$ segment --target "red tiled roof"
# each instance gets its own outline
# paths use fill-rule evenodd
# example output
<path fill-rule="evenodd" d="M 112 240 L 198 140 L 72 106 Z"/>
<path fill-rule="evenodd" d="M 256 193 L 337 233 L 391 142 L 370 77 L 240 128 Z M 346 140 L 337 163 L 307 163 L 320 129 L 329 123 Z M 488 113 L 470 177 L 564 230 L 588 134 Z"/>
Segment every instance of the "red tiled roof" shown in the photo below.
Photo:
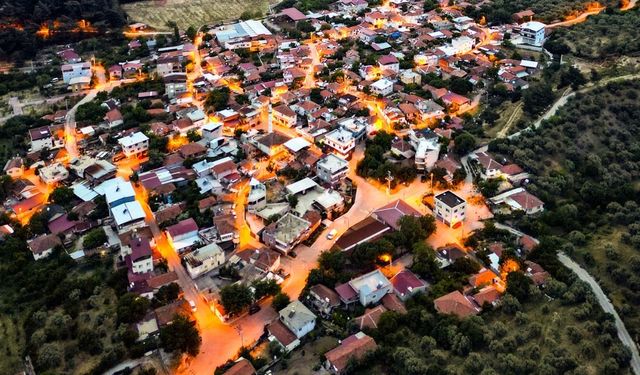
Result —
<path fill-rule="evenodd" d="M 321 284 L 317 284 L 310 288 L 310 292 L 316 295 L 320 299 L 329 303 L 330 306 L 336 306 L 340 305 L 341 301 L 339 295 L 335 292 L 326 286 Z"/>
<path fill-rule="evenodd" d="M 483 288 L 477 293 L 473 296 L 476 302 L 479 306 L 483 306 L 485 302 L 491 304 L 499 299 L 500 299 L 501 295 L 499 291 L 493 286 L 488 286 Z"/>
<path fill-rule="evenodd" d="M 194 219 L 192 218 L 188 218 L 181 221 L 174 225 L 167 227 L 166 230 L 172 237 L 174 237 L 188 233 L 193 231 L 197 231 L 199 229 Z"/>
<path fill-rule="evenodd" d="M 406 308 L 403 303 L 396 294 L 388 293 L 382 299 L 382 305 L 389 310 L 392 311 L 403 314 L 407 312 Z"/>
<path fill-rule="evenodd" d="M 440 297 L 433 301 L 435 308 L 439 313 L 455 315 L 462 318 L 478 314 L 480 310 L 470 301 L 458 291 L 455 291 Z"/>
<path fill-rule="evenodd" d="M 380 208 L 374 212 L 378 219 L 379 220 L 397 230 L 399 227 L 398 223 L 401 218 L 408 215 L 419 217 L 423 215 L 420 212 L 401 199 L 398 199 Z"/>
<path fill-rule="evenodd" d="M 351 302 L 357 300 L 358 296 L 356 291 L 348 284 L 350 283 L 345 283 L 335 287 L 335 290 L 340 297 L 342 301 L 347 302 Z"/>
<path fill-rule="evenodd" d="M 519 204 L 524 210 L 529 210 L 543 205 L 544 204 L 540 199 L 526 191 L 524 191 L 511 195 L 509 198 L 513 200 Z"/>
<path fill-rule="evenodd" d="M 253 375 L 257 373 L 251 362 L 244 358 L 240 358 L 240 359 L 236 361 L 234 365 L 226 371 L 223 375 Z"/>
<path fill-rule="evenodd" d="M 418 278 L 414 273 L 406 269 L 401 271 L 392 277 L 390 281 L 397 292 L 403 295 L 410 295 L 417 288 L 421 288 L 426 286 L 426 283 Z"/>
<path fill-rule="evenodd" d="M 282 10 L 280 14 L 288 17 L 292 20 L 294 21 L 298 21 L 303 20 L 307 18 L 302 12 L 295 8 L 287 8 Z"/>
<path fill-rule="evenodd" d="M 330 363 L 336 369 L 338 373 L 342 372 L 346 367 L 350 359 L 360 359 L 368 352 L 376 350 L 377 346 L 374 339 L 361 332 L 348 337 L 337 347 L 324 354 L 326 358 Z"/>
<path fill-rule="evenodd" d="M 63 244 L 60 239 L 57 235 L 51 234 L 42 235 L 33 239 L 33 240 L 28 241 L 28 246 L 31 251 L 35 254 L 40 254 L 47 250 L 52 249 Z"/>
<path fill-rule="evenodd" d="M 387 311 L 386 307 L 380 305 L 374 308 L 366 309 L 364 314 L 354 319 L 358 328 L 362 330 L 362 329 L 367 328 L 374 329 L 378 327 L 377 325 L 379 321 L 382 314 Z"/>
<path fill-rule="evenodd" d="M 294 342 L 297 338 L 293 332 L 287 328 L 280 320 L 276 320 L 267 326 L 268 332 L 273 336 L 284 346 L 286 346 Z"/>

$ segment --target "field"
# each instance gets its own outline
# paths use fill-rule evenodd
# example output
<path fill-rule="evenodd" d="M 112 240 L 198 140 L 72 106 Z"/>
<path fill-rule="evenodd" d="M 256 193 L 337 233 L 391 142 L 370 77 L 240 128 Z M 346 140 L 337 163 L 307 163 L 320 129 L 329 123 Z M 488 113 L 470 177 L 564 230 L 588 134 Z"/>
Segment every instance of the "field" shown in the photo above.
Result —
<path fill-rule="evenodd" d="M 15 373 L 23 365 L 21 359 L 24 347 L 24 334 L 20 327 L 21 323 L 13 319 L 8 315 L 0 315 L 0 353 L 2 353 L 0 364 L 0 373 L 5 374 Z"/>
<path fill-rule="evenodd" d="M 182 29 L 191 26 L 198 27 L 204 24 L 236 19 L 245 11 L 266 13 L 268 6 L 268 0 L 232 0 L 228 1 L 206 0 L 172 0 L 158 1 L 150 0 L 123 4 L 122 6 L 129 16 L 131 22 L 142 22 L 159 29 L 166 29 L 168 21 L 174 21 Z"/>

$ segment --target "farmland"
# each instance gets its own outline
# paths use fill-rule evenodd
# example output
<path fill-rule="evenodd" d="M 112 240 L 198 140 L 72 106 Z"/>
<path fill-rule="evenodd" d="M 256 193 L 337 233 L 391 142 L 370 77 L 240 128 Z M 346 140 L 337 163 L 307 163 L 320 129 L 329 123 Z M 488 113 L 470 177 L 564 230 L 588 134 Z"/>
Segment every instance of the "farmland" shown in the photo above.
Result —
<path fill-rule="evenodd" d="M 163 29 L 167 28 L 167 22 L 174 21 L 182 29 L 192 26 L 197 27 L 204 24 L 221 21 L 239 18 L 242 13 L 246 11 L 255 12 L 259 10 L 264 14 L 267 9 L 268 0 L 231 0 L 227 1 L 207 0 L 173 0 L 157 1 L 152 0 L 122 4 L 131 21 L 142 22 L 156 28 Z"/>

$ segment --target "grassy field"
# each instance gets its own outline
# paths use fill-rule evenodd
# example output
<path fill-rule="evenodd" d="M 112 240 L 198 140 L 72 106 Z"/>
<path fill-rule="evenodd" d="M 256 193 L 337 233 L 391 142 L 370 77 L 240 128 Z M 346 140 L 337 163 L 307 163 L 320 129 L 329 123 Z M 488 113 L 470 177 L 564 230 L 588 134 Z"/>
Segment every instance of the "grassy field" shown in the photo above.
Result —
<path fill-rule="evenodd" d="M 322 355 L 328 351 L 334 348 L 338 345 L 338 341 L 335 337 L 325 336 L 306 344 L 299 350 L 294 351 L 288 361 L 288 365 L 286 369 L 276 366 L 275 369 L 274 374 L 282 375 L 287 374 L 310 375 L 314 374 L 313 367 L 321 363 Z"/>
<path fill-rule="evenodd" d="M 129 16 L 130 20 L 138 22 L 143 22 L 153 27 L 160 29 L 167 29 L 166 25 L 168 21 L 174 21 L 181 28 L 186 28 L 190 26 L 198 27 L 204 24 L 228 20 L 236 19 L 245 11 L 249 11 L 253 12 L 260 11 L 264 14 L 268 8 L 268 0 L 234 0 L 228 1 L 206 0 L 170 0 L 158 1 L 150 0 L 124 4 L 122 6 Z"/>

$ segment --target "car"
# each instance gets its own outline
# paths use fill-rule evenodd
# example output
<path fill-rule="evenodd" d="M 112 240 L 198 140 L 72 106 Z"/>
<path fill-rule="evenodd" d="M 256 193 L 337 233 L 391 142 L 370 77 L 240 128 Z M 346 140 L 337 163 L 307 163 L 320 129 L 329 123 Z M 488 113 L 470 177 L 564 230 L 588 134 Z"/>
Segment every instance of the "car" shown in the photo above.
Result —
<path fill-rule="evenodd" d="M 297 256 L 297 254 L 295 252 L 291 251 L 290 253 L 289 251 L 289 256 L 293 258 L 296 258 Z"/>
<path fill-rule="evenodd" d="M 261 310 L 261 308 L 258 304 L 254 304 L 250 306 L 249 310 L 249 314 L 251 315 L 255 314 Z"/>
<path fill-rule="evenodd" d="M 330 240 L 332 240 L 336 235 L 338 231 L 336 230 L 338 229 L 333 229 L 327 234 L 326 238 Z"/>
<path fill-rule="evenodd" d="M 189 300 L 189 304 L 191 308 L 192 312 L 196 312 L 197 311 L 197 307 L 194 301 L 193 300 Z"/>

